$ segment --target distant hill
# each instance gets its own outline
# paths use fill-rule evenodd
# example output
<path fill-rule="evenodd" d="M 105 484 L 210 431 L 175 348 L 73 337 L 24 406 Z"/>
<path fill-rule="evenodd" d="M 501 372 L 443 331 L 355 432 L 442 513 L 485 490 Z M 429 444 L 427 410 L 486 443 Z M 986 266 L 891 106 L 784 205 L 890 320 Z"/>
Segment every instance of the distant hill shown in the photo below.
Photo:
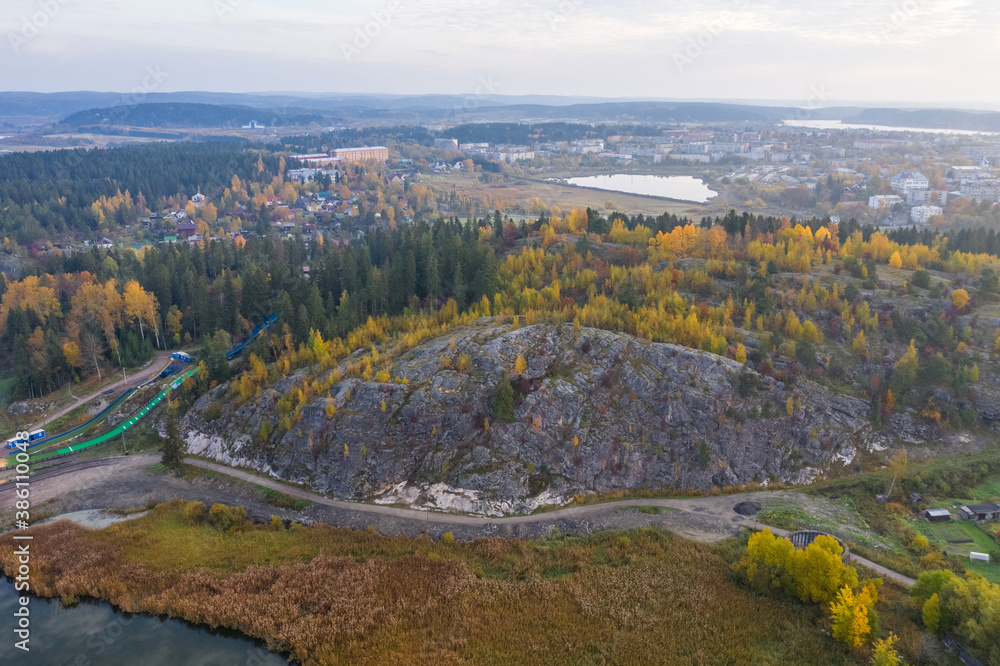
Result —
<path fill-rule="evenodd" d="M 127 127 L 166 128 L 213 128 L 217 127 L 238 128 L 253 121 L 266 126 L 298 126 L 325 122 L 327 118 L 316 113 L 299 110 L 264 110 L 241 106 L 225 106 L 191 103 L 153 103 L 92 109 L 77 112 L 63 119 L 60 124 L 77 130 L 100 131 L 104 128 Z"/>
<path fill-rule="evenodd" d="M 558 106 L 517 104 L 500 107 L 479 108 L 461 111 L 462 118 L 499 121 L 542 120 L 588 122 L 616 122 L 629 124 L 658 123 L 775 123 L 798 116 L 802 111 L 793 107 L 776 107 L 707 102 L 671 102 L 625 101 L 617 102 L 574 104 Z M 817 119 L 839 119 L 845 115 L 854 113 L 857 109 L 830 108 L 809 110 L 810 117 Z"/>
<path fill-rule="evenodd" d="M 1000 132 L 1000 113 L 937 109 L 904 110 L 900 109 L 884 108 L 880 109 L 865 109 L 855 116 L 844 119 L 845 122 L 882 125 L 896 127 L 911 127 L 935 129 L 948 129 L 978 131 Z"/>

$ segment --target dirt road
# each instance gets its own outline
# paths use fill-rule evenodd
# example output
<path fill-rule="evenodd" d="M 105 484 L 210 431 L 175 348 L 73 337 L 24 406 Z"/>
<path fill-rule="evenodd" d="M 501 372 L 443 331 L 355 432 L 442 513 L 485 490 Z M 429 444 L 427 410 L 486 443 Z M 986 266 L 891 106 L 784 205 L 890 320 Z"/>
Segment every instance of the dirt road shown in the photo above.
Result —
<path fill-rule="evenodd" d="M 178 498 L 214 503 L 237 503 L 245 505 L 251 517 L 267 521 L 271 515 L 358 529 L 371 526 L 388 535 L 429 535 L 437 538 L 449 531 L 462 540 L 492 536 L 534 538 L 560 533 L 567 534 L 587 533 L 601 529 L 626 529 L 657 526 L 689 539 L 712 543 L 738 534 L 742 528 L 767 529 L 786 537 L 787 531 L 763 525 L 733 512 L 733 506 L 746 499 L 765 500 L 772 495 L 794 500 L 800 494 L 784 491 L 688 499 L 638 499 L 569 507 L 534 515 L 496 518 L 442 513 L 332 499 L 270 479 L 203 460 L 188 458 L 185 463 L 212 472 L 217 476 L 190 483 L 172 476 L 152 473 L 149 468 L 158 461 L 158 456 L 144 454 L 89 461 L 70 460 L 31 479 L 33 505 L 51 515 L 91 509 L 131 508 Z M 275 508 L 267 503 L 258 487 L 273 489 L 293 498 L 311 501 L 310 507 L 302 512 Z M 915 581 L 853 554 L 850 559 L 884 577 L 910 587 Z M 14 500 L 12 484 L 0 485 L 0 520 L 8 523 Z"/>
<path fill-rule="evenodd" d="M 145 368 L 138 370 L 135 374 L 103 388 L 86 397 L 80 398 L 75 402 L 47 417 L 37 425 L 32 425 L 32 429 L 43 428 L 53 421 L 109 391 L 118 393 L 129 387 L 133 387 L 149 379 L 163 370 L 171 363 L 171 351 L 167 350 L 157 351 L 154 358 Z"/>

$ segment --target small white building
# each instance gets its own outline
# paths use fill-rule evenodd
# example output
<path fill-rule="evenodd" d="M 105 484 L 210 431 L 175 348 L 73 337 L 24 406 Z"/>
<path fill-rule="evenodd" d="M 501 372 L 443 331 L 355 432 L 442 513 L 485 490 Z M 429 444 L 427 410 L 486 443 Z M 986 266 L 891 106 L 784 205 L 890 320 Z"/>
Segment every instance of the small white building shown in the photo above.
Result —
<path fill-rule="evenodd" d="M 897 204 L 905 202 L 903 198 L 897 195 L 876 195 L 869 198 L 869 207 L 875 211 L 885 208 L 891 208 Z"/>
<path fill-rule="evenodd" d="M 940 206 L 930 205 L 920 205 L 913 208 L 910 215 L 911 221 L 915 224 L 925 225 L 933 218 L 941 215 L 945 212 Z"/>

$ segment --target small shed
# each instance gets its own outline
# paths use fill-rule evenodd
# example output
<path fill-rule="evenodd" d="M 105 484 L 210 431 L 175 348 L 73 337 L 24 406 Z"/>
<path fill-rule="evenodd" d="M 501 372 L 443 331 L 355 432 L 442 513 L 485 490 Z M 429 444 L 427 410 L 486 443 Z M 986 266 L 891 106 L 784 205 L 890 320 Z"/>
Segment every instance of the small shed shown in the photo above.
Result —
<path fill-rule="evenodd" d="M 990 561 L 990 555 L 984 553 L 970 552 L 970 560 L 973 561 L 989 563 Z"/>
<path fill-rule="evenodd" d="M 925 517 L 929 522 L 935 523 L 940 522 L 947 522 L 953 519 L 949 510 L 945 509 L 929 509 L 923 512 Z"/>

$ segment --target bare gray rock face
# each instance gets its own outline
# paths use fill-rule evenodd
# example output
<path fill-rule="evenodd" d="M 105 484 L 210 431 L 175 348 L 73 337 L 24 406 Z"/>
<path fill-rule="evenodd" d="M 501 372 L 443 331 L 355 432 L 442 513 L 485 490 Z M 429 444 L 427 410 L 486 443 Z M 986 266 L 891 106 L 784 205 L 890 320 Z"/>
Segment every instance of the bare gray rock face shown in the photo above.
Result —
<path fill-rule="evenodd" d="M 675 345 L 651 343 L 628 335 L 587 328 L 541 325 L 516 329 L 485 318 L 474 325 L 422 344 L 393 362 L 390 375 L 408 380 L 408 384 L 345 379 L 330 391 L 337 413 L 329 419 L 325 395 L 305 406 L 297 423 L 289 431 L 261 438 L 261 423 L 278 421 L 276 404 L 281 394 L 302 381 L 303 372 L 279 382 L 256 399 L 234 410 L 225 385 L 200 398 L 181 424 L 191 451 L 230 464 L 253 468 L 337 497 L 488 514 L 528 512 L 544 504 L 562 503 L 579 493 L 648 488 L 709 488 L 750 482 L 803 481 L 817 476 L 834 459 L 849 461 L 859 448 L 878 446 L 879 435 L 871 430 L 865 401 L 836 394 L 804 379 L 791 389 L 725 358 Z M 493 402 L 505 374 L 512 375 L 518 356 L 528 363 L 524 375 L 510 378 L 515 392 L 514 422 L 502 423 L 493 416 Z M 461 353 L 471 357 L 468 372 L 443 367 L 442 358 L 456 359 Z M 222 417 L 205 420 L 206 409 L 215 401 L 222 402 Z"/>

